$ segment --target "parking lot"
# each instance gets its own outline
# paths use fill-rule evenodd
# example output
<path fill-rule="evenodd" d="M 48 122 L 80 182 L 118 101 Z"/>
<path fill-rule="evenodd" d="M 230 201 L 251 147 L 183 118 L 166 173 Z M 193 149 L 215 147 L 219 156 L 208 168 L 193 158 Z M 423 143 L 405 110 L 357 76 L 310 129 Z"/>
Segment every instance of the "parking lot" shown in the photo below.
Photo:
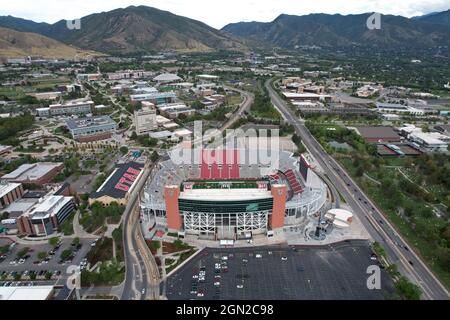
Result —
<path fill-rule="evenodd" d="M 394 291 L 392 282 L 385 270 L 381 270 L 381 290 L 368 290 L 366 283 L 369 276 L 366 272 L 369 265 L 378 264 L 371 257 L 372 251 L 366 241 L 349 241 L 347 242 L 318 248 L 301 246 L 294 247 L 280 246 L 253 248 L 219 249 L 206 248 L 180 269 L 167 280 L 166 293 L 168 299 L 180 300 L 191 299 L 208 300 L 217 299 L 224 300 L 231 299 L 254 300 L 279 299 L 283 300 L 304 299 L 385 299 Z"/>
<path fill-rule="evenodd" d="M 31 282 L 38 284 L 46 280 L 57 280 L 66 277 L 66 270 L 71 265 L 79 265 L 87 253 L 91 248 L 91 244 L 92 240 L 80 240 L 80 244 L 78 248 L 71 245 L 71 239 L 64 239 L 61 243 L 58 249 L 56 249 L 53 255 L 48 255 L 46 262 L 39 261 L 38 256 L 38 252 L 49 252 L 53 249 L 49 244 L 27 245 L 21 245 L 17 244 L 13 246 L 12 250 L 8 253 L 5 259 L 0 260 L 0 285 L 4 285 L 13 281 L 16 274 L 21 274 L 20 282 L 23 286 L 27 282 Z M 62 262 L 60 257 L 62 252 L 68 249 L 72 250 L 73 254 L 73 258 Z M 21 261 L 16 255 L 25 247 L 30 247 L 25 259 Z M 33 281 L 29 278 L 32 272 L 36 274 L 36 279 Z M 51 279 L 46 278 L 47 272 L 52 274 Z"/>

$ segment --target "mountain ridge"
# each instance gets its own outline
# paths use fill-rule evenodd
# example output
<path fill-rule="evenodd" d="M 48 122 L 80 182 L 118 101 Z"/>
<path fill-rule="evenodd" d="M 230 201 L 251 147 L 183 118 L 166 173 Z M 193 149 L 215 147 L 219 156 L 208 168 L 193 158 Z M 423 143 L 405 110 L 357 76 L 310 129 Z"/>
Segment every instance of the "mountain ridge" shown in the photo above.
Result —
<path fill-rule="evenodd" d="M 286 48 L 292 48 L 303 45 L 316 45 L 326 47 L 346 47 L 358 45 L 390 47 L 406 46 L 411 47 L 445 45 L 450 45 L 450 33 L 445 25 L 435 23 L 418 21 L 400 16 L 386 15 L 381 15 L 381 30 L 369 30 L 365 24 L 371 13 L 347 15 L 335 14 L 310 14 L 301 16 L 281 14 L 271 22 L 241 22 L 226 25 L 222 30 L 230 33 L 236 36 L 263 42 Z M 435 18 L 438 14 L 429 17 Z"/>
<path fill-rule="evenodd" d="M 166 50 L 193 51 L 236 50 L 248 50 L 244 42 L 227 33 L 213 28 L 199 21 L 173 14 L 169 12 L 145 6 L 128 6 L 130 7 L 116 9 L 106 12 L 94 13 L 81 18 L 81 30 L 69 30 L 66 26 L 66 20 L 61 20 L 53 24 L 39 23 L 24 19 L 13 17 L 0 17 L 0 25 L 21 31 L 35 32 L 62 42 L 85 49 L 114 54 L 123 54 L 139 52 Z"/>

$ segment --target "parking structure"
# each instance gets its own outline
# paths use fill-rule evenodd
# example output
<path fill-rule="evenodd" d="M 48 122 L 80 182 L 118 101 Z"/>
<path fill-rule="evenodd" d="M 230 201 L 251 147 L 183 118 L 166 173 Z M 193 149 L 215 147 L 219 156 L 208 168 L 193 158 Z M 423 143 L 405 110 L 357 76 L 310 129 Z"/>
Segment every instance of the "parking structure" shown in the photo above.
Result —
<path fill-rule="evenodd" d="M 168 278 L 165 289 L 168 300 L 227 300 L 231 299 L 244 300 L 316 300 L 320 299 L 355 300 L 373 300 L 386 299 L 393 297 L 394 289 L 393 283 L 385 270 L 380 268 L 381 289 L 370 290 L 367 286 L 367 280 L 369 276 L 366 269 L 371 265 L 380 265 L 377 261 L 373 260 L 371 247 L 367 241 L 347 241 L 336 244 L 319 247 L 305 246 L 270 246 L 255 248 L 222 248 L 218 249 L 206 248 Z"/>

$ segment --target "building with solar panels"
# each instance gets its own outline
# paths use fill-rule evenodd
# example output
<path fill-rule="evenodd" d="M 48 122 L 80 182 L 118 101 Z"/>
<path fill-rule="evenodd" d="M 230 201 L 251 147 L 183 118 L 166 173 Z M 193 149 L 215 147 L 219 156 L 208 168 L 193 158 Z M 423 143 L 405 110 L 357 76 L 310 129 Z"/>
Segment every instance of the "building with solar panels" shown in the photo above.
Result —
<path fill-rule="evenodd" d="M 159 167 L 145 188 L 145 197 L 141 202 L 142 216 L 146 219 L 155 219 L 157 225 L 162 226 L 169 232 L 184 236 L 191 236 L 207 240 L 231 240 L 250 239 L 257 235 L 272 236 L 287 226 L 298 225 L 323 208 L 327 200 L 327 186 L 313 171 L 305 167 L 300 174 L 301 159 L 281 151 L 278 168 L 250 163 L 244 155 L 245 150 L 220 150 L 218 151 L 207 151 L 202 156 L 199 164 L 177 165 L 171 160 L 160 163 Z M 303 166 L 310 165 L 303 161 Z M 222 161 L 216 160 L 222 157 Z"/>

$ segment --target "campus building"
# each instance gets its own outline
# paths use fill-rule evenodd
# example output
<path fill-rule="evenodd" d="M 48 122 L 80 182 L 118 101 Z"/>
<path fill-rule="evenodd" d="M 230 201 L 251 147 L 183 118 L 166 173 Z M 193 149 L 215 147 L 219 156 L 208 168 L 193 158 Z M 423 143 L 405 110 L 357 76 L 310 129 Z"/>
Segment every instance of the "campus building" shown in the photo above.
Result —
<path fill-rule="evenodd" d="M 136 162 L 129 162 L 124 164 L 118 165 L 112 173 L 98 189 L 89 196 L 89 203 L 99 202 L 105 205 L 110 205 L 113 201 L 121 205 L 127 205 L 128 200 L 144 171 L 144 165 Z"/>
<path fill-rule="evenodd" d="M 74 139 L 81 142 L 88 142 L 109 139 L 115 131 L 118 125 L 108 116 L 100 116 L 98 117 L 93 117 L 78 119 L 70 119 L 65 122 L 73 138 Z"/>
<path fill-rule="evenodd" d="M 0 209 L 3 209 L 15 201 L 21 198 L 24 192 L 24 191 L 23 187 L 21 183 L 14 183 L 3 180 L 1 180 L 0 183 Z"/>
<path fill-rule="evenodd" d="M 1 179 L 6 181 L 20 183 L 41 185 L 45 184 L 50 183 L 55 176 L 64 169 L 64 163 L 52 163 L 38 162 L 40 163 L 24 164 L 15 170 L 1 177 Z"/>
<path fill-rule="evenodd" d="M 52 234 L 58 227 L 61 223 L 65 221 L 68 217 L 75 209 L 75 205 L 74 198 L 70 196 L 69 197 L 61 195 L 50 194 L 39 200 L 37 204 L 28 211 L 17 218 L 16 223 L 18 228 L 19 234 L 25 234 L 29 236 L 47 236 Z"/>
<path fill-rule="evenodd" d="M 91 114 L 94 106 L 94 101 L 82 101 L 84 102 L 77 101 L 73 101 L 63 104 L 53 104 L 46 108 L 40 108 L 36 109 L 39 117 L 60 116 L 67 116 L 85 114 Z"/>
<path fill-rule="evenodd" d="M 143 135 L 157 129 L 158 127 L 156 111 L 153 104 L 146 102 L 142 102 L 143 108 L 139 110 L 134 111 L 134 121 L 136 129 L 136 135 Z"/>
<path fill-rule="evenodd" d="M 135 104 L 139 102 L 146 101 L 150 102 L 156 105 L 161 104 L 174 102 L 176 95 L 174 92 L 149 92 L 151 93 L 138 94 L 130 95 L 130 99 L 132 104 Z"/>

